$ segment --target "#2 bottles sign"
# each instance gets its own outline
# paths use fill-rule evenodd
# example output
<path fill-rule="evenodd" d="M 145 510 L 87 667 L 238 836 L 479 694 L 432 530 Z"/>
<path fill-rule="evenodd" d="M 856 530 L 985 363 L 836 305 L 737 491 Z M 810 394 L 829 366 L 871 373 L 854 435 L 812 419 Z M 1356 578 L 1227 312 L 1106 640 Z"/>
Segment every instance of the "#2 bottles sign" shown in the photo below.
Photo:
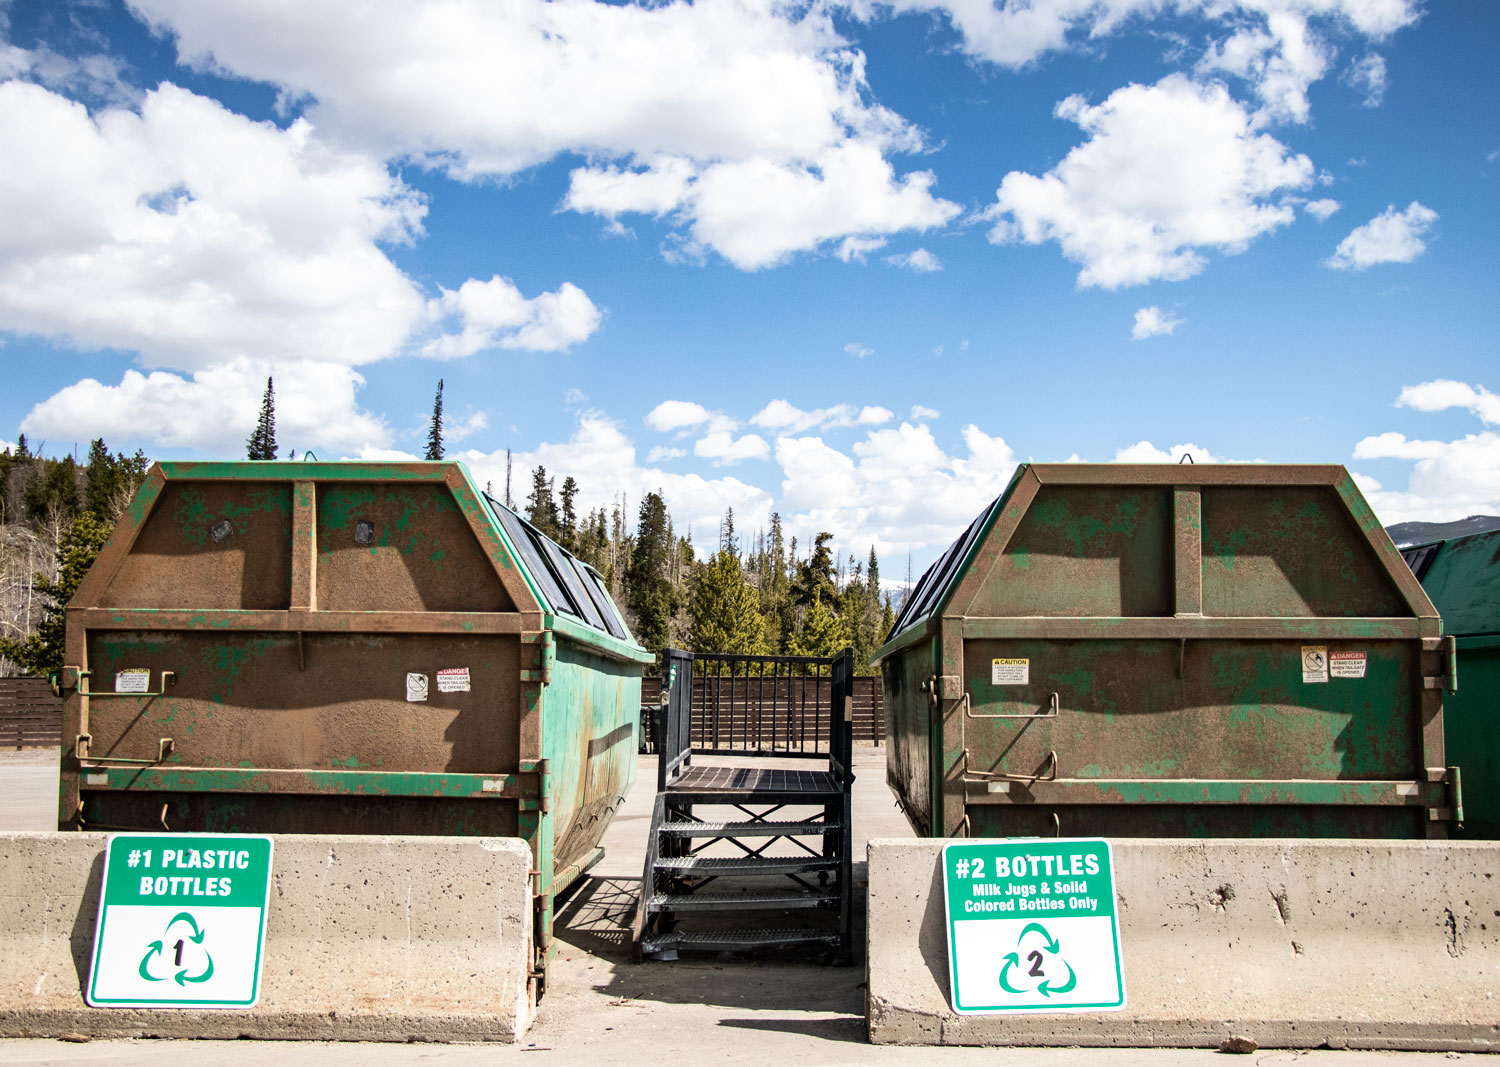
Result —
<path fill-rule="evenodd" d="M 949 951 L 951 1004 L 958 1014 L 1005 1014 L 1110 1011 L 1123 1009 L 1126 995 L 1119 941 L 1112 854 L 1107 840 L 1087 839 L 1011 839 L 953 842 L 942 852 Z"/>
<path fill-rule="evenodd" d="M 108 842 L 91 971 L 84 999 L 92 1007 L 249 1008 L 257 1002 L 263 953 L 273 844 L 266 836 L 190 834 L 118 834 Z"/>

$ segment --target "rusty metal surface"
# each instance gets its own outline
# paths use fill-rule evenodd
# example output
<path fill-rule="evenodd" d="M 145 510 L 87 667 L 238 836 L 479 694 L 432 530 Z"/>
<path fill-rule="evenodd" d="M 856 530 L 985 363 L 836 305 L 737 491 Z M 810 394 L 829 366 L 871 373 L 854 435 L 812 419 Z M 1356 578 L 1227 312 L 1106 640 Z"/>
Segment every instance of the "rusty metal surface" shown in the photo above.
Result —
<path fill-rule="evenodd" d="M 1141 835 L 1443 836 L 1455 807 L 1441 731 L 1443 672 L 1436 613 L 1341 467 L 1040 465 L 1022 468 L 1001 500 L 986 511 L 986 527 L 930 601 L 934 607 L 879 649 L 889 720 L 888 776 L 918 832 L 939 835 L 1094 833 Z M 1359 654 L 1360 676 L 1307 680 L 1303 662 L 1310 648 L 1319 656 Z"/>
<path fill-rule="evenodd" d="M 114 579 L 93 604 L 100 607 L 285 609 L 290 606 L 292 501 L 289 483 L 240 481 L 233 483 L 179 483 L 166 485 Z"/>
<path fill-rule="evenodd" d="M 313 463 L 167 463 L 154 466 L 68 608 L 59 825 L 65 828 L 519 836 L 528 841 L 537 873 L 535 980 L 542 983 L 550 957 L 552 895 L 591 855 L 634 777 L 641 663 L 651 659 L 619 625 L 602 629 L 558 615 L 466 471 L 456 463 Z M 147 671 L 145 693 L 118 692 L 121 671 Z"/>

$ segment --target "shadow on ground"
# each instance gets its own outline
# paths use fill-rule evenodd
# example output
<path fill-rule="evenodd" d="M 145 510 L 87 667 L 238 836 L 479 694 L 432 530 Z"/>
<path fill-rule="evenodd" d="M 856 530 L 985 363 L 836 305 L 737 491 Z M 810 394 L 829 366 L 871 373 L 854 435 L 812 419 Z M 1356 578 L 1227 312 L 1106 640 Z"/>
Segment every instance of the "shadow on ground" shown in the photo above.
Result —
<path fill-rule="evenodd" d="M 753 1012 L 795 1012 L 793 1018 L 721 1017 L 719 1026 L 780 1031 L 836 1041 L 864 1042 L 864 915 L 862 905 L 854 912 L 854 962 L 841 966 L 823 961 L 815 951 L 763 950 L 755 953 L 683 955 L 679 960 L 634 962 L 630 928 L 638 900 L 639 880 L 620 877 L 588 877 L 560 908 L 554 930 L 563 947 L 589 953 L 613 964 L 604 980 L 592 986 L 593 991 L 621 1004 L 702 1004 Z M 801 1013 L 829 1013 L 834 1018 L 809 1018 Z M 787 912 L 788 926 L 799 917 Z M 863 901 L 862 885 L 855 899 Z"/>

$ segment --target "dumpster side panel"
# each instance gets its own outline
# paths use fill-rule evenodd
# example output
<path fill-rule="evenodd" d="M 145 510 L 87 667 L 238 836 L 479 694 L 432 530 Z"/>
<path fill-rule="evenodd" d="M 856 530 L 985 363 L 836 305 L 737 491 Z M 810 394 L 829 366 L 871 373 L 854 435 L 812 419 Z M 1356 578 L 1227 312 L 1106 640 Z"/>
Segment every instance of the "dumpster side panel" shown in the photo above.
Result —
<path fill-rule="evenodd" d="M 1203 613 L 1208 616 L 1410 617 L 1411 610 L 1333 489 L 1314 486 L 1215 486 L 1202 489 L 1202 575 Z"/>
<path fill-rule="evenodd" d="M 1448 759 L 1460 767 L 1465 815 L 1462 826 L 1454 830 L 1454 837 L 1500 841 L 1500 636 L 1457 639 L 1459 690 L 1444 697 L 1444 718 Z"/>
<path fill-rule="evenodd" d="M 966 647 L 966 685 L 973 713 L 966 721 L 967 744 L 974 769 L 1031 775 L 1057 751 L 1057 775 L 1064 778 L 1229 779 L 1329 780 L 1336 779 L 1414 780 L 1422 776 L 1421 755 L 1411 726 L 1421 685 L 1416 642 L 1331 642 L 1330 651 L 1364 652 L 1367 664 L 1364 678 L 1304 684 L 1299 641 L 1242 641 L 1125 641 L 971 640 Z M 996 659 L 1029 661 L 1029 684 L 992 684 L 991 662 Z M 1052 693 L 1058 693 L 1057 717 L 1045 717 Z M 1038 718 L 983 718 L 998 714 Z"/>
<path fill-rule="evenodd" d="M 451 611 L 507 612 L 516 610 L 448 487 L 436 484 L 361 482 L 320 484 L 317 493 L 317 603 L 320 610 Z"/>
<path fill-rule="evenodd" d="M 572 865 L 586 860 L 601 838 L 636 777 L 637 750 L 642 666 L 607 658 L 574 641 L 559 638 L 550 682 L 544 692 L 543 746 L 548 759 L 551 788 L 551 812 L 555 828 L 554 875 L 566 874 Z"/>
<path fill-rule="evenodd" d="M 1173 613 L 1172 494 L 1168 487 L 1042 486 L 968 610 L 969 615 L 999 617 L 1034 616 L 1069 617 L 1169 616 Z"/>
<path fill-rule="evenodd" d="M 933 730 L 933 716 L 929 693 L 922 691 L 934 673 L 933 642 L 923 638 L 883 660 L 881 664 L 882 687 L 886 713 L 887 781 L 913 828 L 920 835 L 927 836 L 932 825 L 933 769 L 932 753 L 937 742 Z"/>
<path fill-rule="evenodd" d="M 247 609 L 286 609 L 291 603 L 291 566 L 292 494 L 289 482 L 241 481 L 166 484 L 113 580 L 99 595 L 98 606 L 138 608 Z"/>

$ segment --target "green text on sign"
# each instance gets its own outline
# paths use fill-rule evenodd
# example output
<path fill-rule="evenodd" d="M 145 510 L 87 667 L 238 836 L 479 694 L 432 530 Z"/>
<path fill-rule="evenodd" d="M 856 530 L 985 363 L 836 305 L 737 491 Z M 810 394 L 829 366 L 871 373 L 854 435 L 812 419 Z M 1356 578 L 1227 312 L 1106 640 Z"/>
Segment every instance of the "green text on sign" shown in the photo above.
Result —
<path fill-rule="evenodd" d="M 95 1007 L 249 1008 L 258 997 L 272 859 L 272 840 L 265 836 L 119 834 L 109 840 L 86 1002 Z"/>
<path fill-rule="evenodd" d="M 1091 839 L 1015 839 L 956 842 L 946 845 L 942 853 L 949 951 L 951 1003 L 956 1013 L 966 1014 L 1109 1011 L 1125 1007 L 1125 985 L 1119 945 L 1112 854 L 1107 840 Z"/>

